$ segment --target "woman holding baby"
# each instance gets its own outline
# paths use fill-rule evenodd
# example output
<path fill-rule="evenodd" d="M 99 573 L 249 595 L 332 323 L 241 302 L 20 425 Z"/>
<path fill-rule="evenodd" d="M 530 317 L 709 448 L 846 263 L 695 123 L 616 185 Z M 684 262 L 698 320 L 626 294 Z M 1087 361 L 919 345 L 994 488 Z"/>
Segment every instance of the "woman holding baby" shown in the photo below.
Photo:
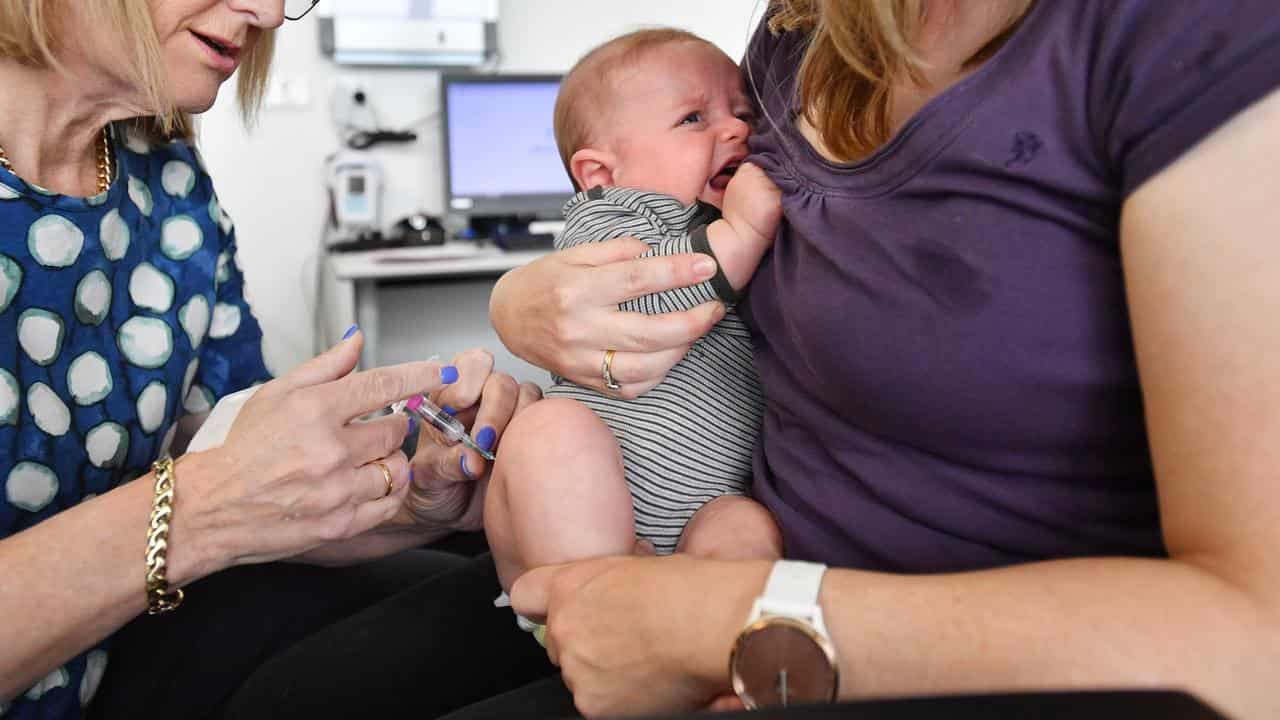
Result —
<path fill-rule="evenodd" d="M 1280 708 L 1270 681 L 1280 660 L 1280 499 L 1271 483 L 1280 428 L 1280 333 L 1268 309 L 1280 304 L 1280 207 L 1280 18 L 1267 3 L 1110 3 L 780 0 L 772 2 L 742 65 L 757 114 L 750 156 L 782 190 L 783 225 L 738 308 L 751 331 L 766 404 L 752 490 L 781 528 L 785 558 L 809 562 L 789 584 L 771 561 L 617 557 L 531 570 L 511 591 L 516 611 L 547 623 L 547 649 L 584 714 L 601 715 L 701 707 L 753 683 L 725 671 L 756 600 L 788 586 L 823 617 L 842 698 L 1044 688 L 1185 687 L 1235 717 L 1271 717 Z M 692 255 L 633 260 L 646 246 L 619 239 L 561 253 L 506 276 L 491 303 L 495 327 L 515 352 L 579 384 L 603 390 L 602 358 L 625 396 L 642 395 L 720 318 L 716 302 L 679 314 L 640 318 L 616 312 L 624 300 L 709 279 Z"/>

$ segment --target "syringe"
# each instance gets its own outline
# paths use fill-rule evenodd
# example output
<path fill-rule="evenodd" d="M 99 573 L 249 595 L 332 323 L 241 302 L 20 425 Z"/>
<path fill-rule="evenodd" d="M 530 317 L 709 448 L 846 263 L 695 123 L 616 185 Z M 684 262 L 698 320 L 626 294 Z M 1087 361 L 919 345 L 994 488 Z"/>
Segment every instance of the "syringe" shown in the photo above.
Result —
<path fill-rule="evenodd" d="M 462 423 L 454 417 L 446 413 L 420 393 L 392 407 L 397 411 L 402 409 L 415 415 L 437 429 L 451 442 L 459 442 L 471 449 L 489 461 L 494 461 L 494 455 L 489 451 L 481 447 L 470 437 Z"/>

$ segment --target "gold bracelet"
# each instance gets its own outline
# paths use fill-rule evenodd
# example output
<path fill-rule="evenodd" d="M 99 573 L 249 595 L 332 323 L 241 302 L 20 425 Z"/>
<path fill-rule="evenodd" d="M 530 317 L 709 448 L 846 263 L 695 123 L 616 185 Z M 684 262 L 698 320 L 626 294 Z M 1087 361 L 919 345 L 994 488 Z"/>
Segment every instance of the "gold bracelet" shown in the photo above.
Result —
<path fill-rule="evenodd" d="M 154 496 L 147 537 L 146 566 L 146 591 L 148 603 L 147 613 L 153 615 L 172 611 L 182 603 L 184 596 L 183 589 L 169 591 L 166 576 L 166 564 L 167 542 L 175 489 L 174 461 L 169 456 L 163 456 L 152 465 L 155 476 Z"/>

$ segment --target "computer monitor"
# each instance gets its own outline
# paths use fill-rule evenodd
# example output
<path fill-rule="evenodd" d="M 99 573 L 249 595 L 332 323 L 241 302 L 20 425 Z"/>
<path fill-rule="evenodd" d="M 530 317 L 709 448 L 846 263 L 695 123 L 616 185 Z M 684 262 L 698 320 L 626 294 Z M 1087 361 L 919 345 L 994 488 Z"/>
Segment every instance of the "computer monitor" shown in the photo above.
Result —
<path fill-rule="evenodd" d="M 563 205 L 574 192 L 558 153 L 553 132 L 553 109 L 561 78 L 557 75 L 444 75 L 441 79 L 441 104 L 443 137 L 445 212 L 468 218 L 502 217 L 513 216 L 528 219 L 560 219 Z"/>

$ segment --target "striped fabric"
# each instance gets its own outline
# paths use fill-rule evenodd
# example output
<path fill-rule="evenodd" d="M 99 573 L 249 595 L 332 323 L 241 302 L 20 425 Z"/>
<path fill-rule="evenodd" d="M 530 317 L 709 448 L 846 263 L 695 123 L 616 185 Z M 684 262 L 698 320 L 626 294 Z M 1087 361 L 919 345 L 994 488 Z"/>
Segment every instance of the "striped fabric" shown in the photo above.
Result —
<path fill-rule="evenodd" d="M 748 330 L 733 309 L 668 373 L 666 380 L 640 398 L 628 401 L 608 396 L 557 377 L 546 396 L 574 398 L 586 404 L 610 426 L 619 441 L 635 513 L 637 534 L 653 543 L 660 554 L 672 553 L 688 520 L 705 503 L 723 494 L 744 494 L 749 481 L 763 404 Z M 651 245 L 650 256 L 695 252 L 690 232 L 719 215 L 713 207 L 697 204 L 686 207 L 670 196 L 622 188 L 596 188 L 573 198 L 566 206 L 566 226 L 556 243 L 559 249 L 626 236 L 638 237 Z M 685 310 L 718 297 L 710 281 L 699 285 L 646 296 L 620 305 L 623 310 L 653 314 Z"/>

